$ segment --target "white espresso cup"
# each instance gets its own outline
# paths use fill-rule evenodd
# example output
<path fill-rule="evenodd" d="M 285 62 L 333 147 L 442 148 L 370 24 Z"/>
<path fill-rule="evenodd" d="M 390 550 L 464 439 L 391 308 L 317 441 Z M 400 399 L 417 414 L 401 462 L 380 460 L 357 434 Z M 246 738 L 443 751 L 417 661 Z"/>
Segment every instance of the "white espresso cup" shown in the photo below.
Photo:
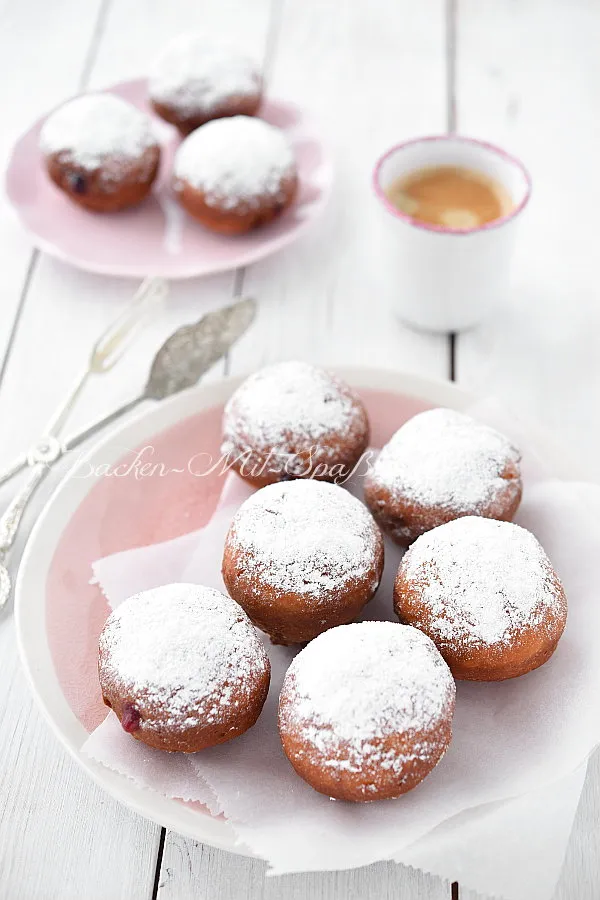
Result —
<path fill-rule="evenodd" d="M 395 308 L 399 316 L 409 324 L 421 329 L 439 332 L 455 332 L 476 325 L 507 296 L 517 220 L 528 202 L 531 191 L 531 178 L 522 163 L 499 148 L 475 139 L 449 135 L 413 139 L 395 146 L 381 157 L 375 167 L 373 181 L 381 213 L 380 241 L 384 276 L 391 277 Z M 386 193 L 394 181 L 421 169 L 439 166 L 455 166 L 477 171 L 499 183 L 509 195 L 512 202 L 510 210 L 502 217 L 472 228 L 452 228 L 420 221 L 401 211 L 389 201 Z"/>

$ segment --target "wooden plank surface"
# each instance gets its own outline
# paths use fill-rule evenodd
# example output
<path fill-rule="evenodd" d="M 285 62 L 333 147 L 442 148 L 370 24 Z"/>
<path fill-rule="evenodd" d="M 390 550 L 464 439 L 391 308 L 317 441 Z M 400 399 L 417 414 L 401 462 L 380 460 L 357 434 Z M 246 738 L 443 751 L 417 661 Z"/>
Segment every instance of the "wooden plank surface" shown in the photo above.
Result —
<path fill-rule="evenodd" d="M 590 762 L 587 777 L 575 820 L 573 830 L 560 877 L 553 900 L 597 900 L 600 895 L 600 859 L 599 855 L 600 837 L 600 751 L 596 750 Z"/>
<path fill-rule="evenodd" d="M 333 872 L 271 877 L 265 875 L 266 864 L 254 861 L 187 840 L 176 834 L 170 834 L 165 849 L 159 884 L 158 900 L 239 900 L 243 897 L 252 900 L 451 900 L 450 885 L 416 870 L 390 863 L 382 863 L 346 872 Z"/>
<path fill-rule="evenodd" d="M 457 10 L 457 106 L 459 131 L 493 139 L 522 155 L 535 171 L 535 201 L 522 230 L 513 295 L 505 313 L 457 341 L 455 363 L 461 383 L 498 394 L 516 409 L 557 429 L 576 446 L 585 465 L 599 473 L 595 449 L 599 426 L 593 402 L 600 378 L 595 339 L 598 315 L 594 218 L 600 187 L 594 171 L 600 145 L 595 106 L 600 85 L 600 9 L 585 0 L 427 0 L 375 0 L 369 5 L 343 0 L 334 5 L 313 0 L 169 0 L 53 0 L 52 4 L 21 0 L 0 5 L 0 86 L 5 126 L 0 137 L 0 159 L 30 120 L 74 91 L 86 79 L 93 88 L 142 73 L 152 55 L 172 35 L 198 27 L 237 38 L 267 62 L 270 93 L 297 101 L 311 112 L 333 149 L 337 171 L 336 197 L 321 222 L 295 246 L 245 272 L 174 285 L 168 307 L 119 370 L 91 387 L 72 421 L 79 425 L 132 395 L 145 379 L 149 354 L 175 326 L 227 301 L 241 284 L 262 301 L 257 329 L 230 356 L 229 371 L 241 372 L 276 359 L 296 356 L 329 363 L 364 363 L 446 377 L 449 370 L 448 341 L 406 330 L 388 311 L 389 293 L 371 240 L 370 171 L 378 154 L 393 142 L 412 135 L 443 131 L 446 123 L 446 14 Z M 0 895 L 15 900 L 146 898 L 165 900 L 271 898 L 450 900 L 450 885 L 402 867 L 385 863 L 351 872 L 266 878 L 263 864 L 208 848 L 171 833 L 159 843 L 160 829 L 129 813 L 92 785 L 64 753 L 39 716 L 17 663 L 12 622 L 0 621 L 0 648 L 4 687 L 0 694 Z M 9 424 L 0 443 L 0 465 L 32 440 L 84 360 L 91 341 L 131 295 L 131 283 L 87 275 L 41 256 L 32 269 L 30 247 L 4 202 L 0 204 L 0 238 L 4 252 L 0 325 L 0 360 L 11 343 L 0 389 L 0 417 Z M 594 758 L 555 900 L 595 900 L 600 894 L 600 761 Z"/>
<path fill-rule="evenodd" d="M 516 411 L 550 427 L 580 458 L 596 477 L 600 474 L 600 460 L 596 451 L 600 425 L 596 400 L 600 387 L 597 336 L 600 319 L 600 286 L 597 276 L 597 211 L 600 200 L 600 180 L 597 176 L 597 161 L 600 150 L 600 128 L 594 105 L 600 90 L 600 9 L 586 0 L 519 0 L 459 0 L 458 45 L 458 131 L 487 138 L 518 154 L 534 172 L 533 198 L 522 220 L 515 263 L 513 292 L 499 314 L 458 341 L 458 378 L 461 383 L 500 394 Z"/>
<path fill-rule="evenodd" d="M 592 477 L 600 477 L 600 462 L 597 451 L 600 428 L 597 399 L 600 388 L 600 367 L 597 336 L 600 319 L 600 285 L 596 274 L 597 236 L 596 211 L 600 203 L 600 180 L 597 176 L 597 161 L 600 156 L 600 129 L 594 109 L 600 89 L 600 8 L 586 0 L 564 3 L 559 0 L 458 0 L 457 45 L 457 131 L 490 140 L 519 155 L 534 173 L 532 202 L 521 224 L 511 296 L 497 316 L 457 340 L 456 370 L 460 384 L 497 395 L 518 413 L 550 428 Z M 600 760 L 596 754 L 589 771 L 556 896 L 562 900 L 600 898 Z"/>
<path fill-rule="evenodd" d="M 14 652 L 14 628 L 6 622 L 0 625 L 0 653 L 3 681 L 8 687 L 0 695 L 0 896 L 6 900 L 144 900 L 150 895 L 154 879 L 159 829 L 113 800 L 81 771 L 61 747 L 37 709 Z"/>
<path fill-rule="evenodd" d="M 61 900 L 147 897 L 154 881 L 159 829 L 122 808 L 80 772 L 55 740 L 37 709 L 18 663 L 12 619 L 0 621 L 0 658 L 2 662 L 3 689 L 0 693 L 0 894 L 12 900 Z M 0 316 L 0 355 L 12 344 L 5 362 L 0 407 L 10 428 L 3 428 L 2 451 L 23 447 L 22 436 L 36 433 L 62 390 L 61 380 L 53 377 L 61 364 L 76 360 L 76 319 L 62 320 L 59 305 L 69 287 L 59 280 L 41 285 L 40 297 L 48 315 L 47 332 L 29 330 L 31 291 L 35 291 L 46 263 L 31 266 L 31 247 L 3 201 L 0 216 L 0 238 L 3 247 L 2 300 Z M 85 84 L 94 61 L 107 7 L 97 0 L 63 0 L 43 5 L 31 0 L 3 5 L 0 11 L 0 88 L 5 125 L 0 142 L 0 153 L 5 160 L 11 142 L 33 119 Z M 82 301 L 73 291 L 72 302 Z"/>
<path fill-rule="evenodd" d="M 371 187 L 371 172 L 377 159 L 390 145 L 414 134 L 444 131 L 446 119 L 445 72 L 445 3 L 439 0 L 417 5 L 409 0 L 381 0 L 368 4 L 346 1 L 335 4 L 306 0 L 301 3 L 284 2 L 270 71 L 269 92 L 300 103 L 317 123 L 334 156 L 336 185 L 331 204 L 322 219 L 292 248 L 252 267 L 245 277 L 245 289 L 261 298 L 260 318 L 252 340 L 231 354 L 231 371 L 242 372 L 283 357 L 299 357 L 329 363 L 354 363 L 406 369 L 446 378 L 448 372 L 448 349 L 446 337 L 419 334 L 404 327 L 391 312 L 392 294 L 380 260 L 375 232 L 377 210 Z"/>
<path fill-rule="evenodd" d="M 103 0 L 87 0 L 80 4 L 66 0 L 41 5 L 30 0 L 17 3 L 3 3 L 0 7 L 0 104 L 4 124 L 0 132 L 0 167 L 4 172 L 13 143 L 45 109 L 52 108 L 84 82 L 88 66 L 95 53 L 95 37 L 103 12 Z M 0 244 L 2 248 L 2 282 L 0 290 L 0 381 L 4 367 L 4 359 L 25 294 L 34 259 L 31 244 L 17 224 L 15 216 L 6 202 L 0 204 Z M 49 42 L 47 35 L 52 32 L 57 36 L 55 41 Z"/>

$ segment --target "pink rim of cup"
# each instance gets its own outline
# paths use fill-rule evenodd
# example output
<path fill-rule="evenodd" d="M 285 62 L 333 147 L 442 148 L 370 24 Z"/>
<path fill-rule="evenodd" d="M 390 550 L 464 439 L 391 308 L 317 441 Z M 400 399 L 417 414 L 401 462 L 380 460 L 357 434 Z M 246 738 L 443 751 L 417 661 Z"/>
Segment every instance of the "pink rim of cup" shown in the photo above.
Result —
<path fill-rule="evenodd" d="M 482 140 L 453 134 L 446 134 L 413 138 L 396 144 L 380 156 L 373 170 L 372 183 L 376 195 L 388 211 L 393 215 L 416 227 L 429 231 L 454 234 L 465 234 L 492 229 L 500 227 L 520 213 L 528 203 L 532 193 L 532 180 L 528 170 L 521 160 L 493 144 Z M 416 219 L 401 211 L 389 201 L 381 186 L 380 177 L 382 168 L 388 159 L 399 151 L 420 144 L 444 141 L 450 139 L 478 147 L 497 155 L 507 162 L 519 168 L 527 186 L 525 194 L 521 200 L 509 213 L 489 222 L 469 228 L 457 228 L 429 223 Z"/>

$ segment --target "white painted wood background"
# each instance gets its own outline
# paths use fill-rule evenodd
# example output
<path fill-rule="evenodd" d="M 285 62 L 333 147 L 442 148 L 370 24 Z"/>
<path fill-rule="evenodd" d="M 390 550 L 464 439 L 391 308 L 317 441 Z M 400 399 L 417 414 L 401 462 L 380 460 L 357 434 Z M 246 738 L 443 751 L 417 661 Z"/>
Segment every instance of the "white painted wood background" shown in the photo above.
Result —
<path fill-rule="evenodd" d="M 303 103 L 318 120 L 335 153 L 338 173 L 335 198 L 325 216 L 301 242 L 274 258 L 238 273 L 173 285 L 170 306 L 134 358 L 88 391 L 72 422 L 76 426 L 128 398 L 144 380 L 150 353 L 173 327 L 227 301 L 241 287 L 261 300 L 259 323 L 211 376 L 248 370 L 278 358 L 300 357 L 325 363 L 366 363 L 448 377 L 478 391 L 495 393 L 517 411 L 558 431 L 593 475 L 600 475 L 597 447 L 600 430 L 596 399 L 600 388 L 600 290 L 596 270 L 600 200 L 600 4 L 592 0 L 236 0 L 4 0 L 0 5 L 0 157 L 3 165 L 13 141 L 34 118 L 72 93 L 143 73 L 149 59 L 173 34 L 201 27 L 239 39 L 264 62 L 270 93 Z M 444 900 L 475 895 L 400 866 L 381 864 L 352 872 L 264 879 L 264 865 L 218 851 L 165 831 L 125 810 L 87 780 L 55 740 L 33 704 L 17 659 L 11 619 L 0 622 L 0 898 L 8 900 L 238 900 L 392 900 Z M 386 309 L 388 286 L 376 267 L 369 244 L 370 170 L 379 152 L 402 138 L 446 130 L 454 106 L 458 131 L 498 142 L 522 156 L 534 174 L 534 197 L 521 231 L 514 289 L 509 306 L 483 326 L 455 340 L 417 334 L 401 326 Z M 131 283 L 82 274 L 33 251 L 3 199 L 0 203 L 0 465 L 34 438 L 83 361 L 93 339 L 130 295 Z M 555 900 L 597 900 L 600 895 L 600 764 L 597 756 L 592 763 Z"/>

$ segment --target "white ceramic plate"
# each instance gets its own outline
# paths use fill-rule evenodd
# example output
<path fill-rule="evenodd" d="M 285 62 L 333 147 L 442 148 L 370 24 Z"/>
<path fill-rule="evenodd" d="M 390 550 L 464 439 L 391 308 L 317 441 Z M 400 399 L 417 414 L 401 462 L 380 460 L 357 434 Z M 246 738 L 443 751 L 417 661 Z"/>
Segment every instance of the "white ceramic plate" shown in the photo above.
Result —
<path fill-rule="evenodd" d="M 200 447 L 213 452 L 218 448 L 221 407 L 241 380 L 237 378 L 195 388 L 144 412 L 135 419 L 110 432 L 85 455 L 59 485 L 36 524 L 25 551 L 16 586 L 16 620 L 19 649 L 34 695 L 60 741 L 85 771 L 115 798 L 156 823 L 216 847 L 243 853 L 225 819 L 211 817 L 203 807 L 187 805 L 144 789 L 82 754 L 81 749 L 89 732 L 104 716 L 96 673 L 96 637 L 109 610 L 98 588 L 88 585 L 92 560 L 119 549 L 164 540 L 203 525 L 215 506 L 219 486 L 204 478 L 191 481 L 180 475 L 137 480 L 131 473 L 123 478 L 89 476 L 92 466 L 104 473 L 126 456 L 125 449 L 152 445 L 169 467 Z M 371 418 L 373 444 L 378 447 L 408 418 L 421 409 L 441 405 L 464 410 L 475 398 L 450 383 L 433 381 L 410 375 L 367 369 L 338 369 L 339 374 L 361 391 Z"/>

